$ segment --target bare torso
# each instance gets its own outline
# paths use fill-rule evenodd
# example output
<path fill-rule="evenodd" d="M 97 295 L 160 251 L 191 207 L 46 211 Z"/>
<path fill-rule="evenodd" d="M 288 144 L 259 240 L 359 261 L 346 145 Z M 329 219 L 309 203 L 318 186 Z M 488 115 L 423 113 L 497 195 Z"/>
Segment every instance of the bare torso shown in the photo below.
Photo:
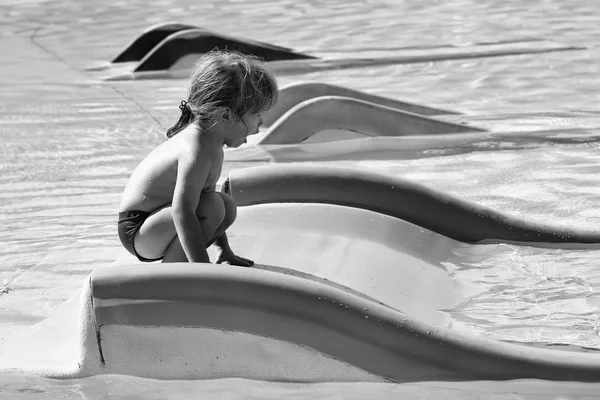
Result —
<path fill-rule="evenodd" d="M 173 137 L 165 141 L 155 149 L 138 165 L 129 179 L 124 191 L 119 208 L 119 212 L 135 210 L 151 212 L 170 204 L 172 201 L 177 177 L 178 161 L 187 141 L 194 140 L 193 127 L 188 127 Z M 203 191 L 214 190 L 221 173 L 223 158 L 222 144 L 211 143 L 210 139 L 201 145 L 214 147 L 213 152 L 217 154 L 213 159 L 208 177 L 203 187 Z"/>

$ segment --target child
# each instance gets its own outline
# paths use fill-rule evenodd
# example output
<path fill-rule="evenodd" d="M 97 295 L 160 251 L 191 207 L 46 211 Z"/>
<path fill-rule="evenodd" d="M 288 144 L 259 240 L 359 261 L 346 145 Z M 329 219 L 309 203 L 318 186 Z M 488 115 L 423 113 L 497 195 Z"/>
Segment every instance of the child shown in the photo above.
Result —
<path fill-rule="evenodd" d="M 124 247 L 142 261 L 185 262 L 210 262 L 206 249 L 214 242 L 219 248 L 218 262 L 250 267 L 254 262 L 234 254 L 229 245 L 225 231 L 236 219 L 236 203 L 230 195 L 216 191 L 216 183 L 220 176 L 223 162 L 223 145 L 238 147 L 246 142 L 246 137 L 257 133 L 262 122 L 261 114 L 276 102 L 278 90 L 274 77 L 257 59 L 234 52 L 213 51 L 204 55 L 198 62 L 191 78 L 188 100 L 180 102 L 181 118 L 167 133 L 168 138 L 145 158 L 134 171 L 127 184 L 121 201 L 118 226 L 119 236 Z"/>

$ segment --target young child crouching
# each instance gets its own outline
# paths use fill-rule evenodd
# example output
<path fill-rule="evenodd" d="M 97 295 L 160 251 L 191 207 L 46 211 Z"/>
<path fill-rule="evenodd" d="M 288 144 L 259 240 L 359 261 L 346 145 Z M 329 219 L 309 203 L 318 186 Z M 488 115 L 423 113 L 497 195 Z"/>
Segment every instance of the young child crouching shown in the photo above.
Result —
<path fill-rule="evenodd" d="M 276 80 L 263 64 L 254 58 L 233 52 L 214 51 L 204 55 L 198 62 L 191 78 L 188 100 L 180 102 L 181 118 L 167 133 L 168 139 L 151 152 L 135 169 L 125 188 L 120 205 L 118 232 L 123 246 L 141 261 L 184 262 L 210 262 L 207 249 L 213 242 L 219 248 L 217 262 L 243 266 L 253 266 L 252 261 L 234 254 L 229 245 L 225 231 L 236 219 L 236 203 L 230 195 L 216 191 L 216 183 L 220 176 L 223 162 L 223 145 L 238 147 L 245 143 L 248 136 L 258 133 L 262 121 L 261 114 L 276 102 L 278 90 Z"/>

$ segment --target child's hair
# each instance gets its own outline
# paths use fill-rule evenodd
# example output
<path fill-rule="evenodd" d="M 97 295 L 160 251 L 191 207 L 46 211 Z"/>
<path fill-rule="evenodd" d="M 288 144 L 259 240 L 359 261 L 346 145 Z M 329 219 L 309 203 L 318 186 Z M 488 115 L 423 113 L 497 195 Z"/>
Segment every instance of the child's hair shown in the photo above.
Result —
<path fill-rule="evenodd" d="M 167 131 L 167 137 L 172 137 L 194 121 L 206 122 L 211 120 L 223 107 L 228 107 L 238 119 L 248 112 L 256 114 L 268 110 L 277 100 L 278 89 L 276 81 L 272 74 L 258 58 L 231 51 L 213 50 L 200 58 L 190 79 L 190 88 L 187 102 L 183 100 L 180 106 L 182 112 L 179 121 Z"/>

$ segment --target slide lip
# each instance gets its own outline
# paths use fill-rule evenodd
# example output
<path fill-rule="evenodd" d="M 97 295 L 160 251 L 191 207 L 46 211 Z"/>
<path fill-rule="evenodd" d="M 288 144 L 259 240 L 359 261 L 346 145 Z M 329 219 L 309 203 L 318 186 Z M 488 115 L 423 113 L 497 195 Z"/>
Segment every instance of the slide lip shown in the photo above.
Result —
<path fill-rule="evenodd" d="M 310 55 L 296 52 L 283 47 L 253 40 L 218 33 L 200 28 L 192 28 L 174 32 L 165 37 L 143 56 L 138 65 L 134 68 L 133 73 L 153 71 L 167 71 L 183 57 L 194 54 L 199 56 L 214 49 L 231 49 L 256 56 L 268 62 L 287 60 L 312 60 L 316 58 Z"/>
<path fill-rule="evenodd" d="M 434 189 L 414 181 L 358 168 L 324 165 L 288 164 L 250 167 L 231 171 L 226 185 L 239 206 L 247 206 L 274 203 L 326 203 L 369 210 L 404 220 L 450 238 L 466 243 L 510 243 L 544 247 L 583 248 L 600 248 L 600 230 L 568 227 L 542 223 L 512 216 L 479 204 Z"/>
<path fill-rule="evenodd" d="M 199 32 L 204 32 L 216 35 L 216 36 L 225 38 L 239 40 L 231 36 L 225 35 L 203 27 L 179 22 L 171 21 L 153 25 L 144 30 L 141 34 L 134 38 L 110 63 L 118 63 L 135 61 L 139 61 L 143 58 L 165 39 L 171 35 L 180 32 L 188 30 Z M 278 50 L 284 52 L 295 52 L 290 48 L 250 39 L 245 39 L 249 44 L 266 46 L 274 50 Z"/>
<path fill-rule="evenodd" d="M 193 25 L 174 22 L 167 22 L 165 23 L 161 23 L 151 26 L 145 30 L 140 35 L 135 38 L 116 56 L 110 61 L 111 64 L 115 64 L 127 62 L 138 62 L 159 43 L 165 38 L 173 33 L 189 29 L 201 29 Z"/>
<path fill-rule="evenodd" d="M 271 125 L 266 133 L 256 143 L 261 145 L 286 144 L 298 144 L 309 140 L 320 131 L 334 129 L 351 130 L 362 135 L 374 137 L 414 135 L 420 133 L 431 135 L 438 135 L 454 133 L 487 132 L 467 123 L 460 123 L 450 122 L 442 119 L 384 105 L 377 104 L 370 101 L 347 97 L 343 95 L 325 95 L 304 100 L 293 106 Z"/>
<path fill-rule="evenodd" d="M 557 380 L 598 381 L 600 374 L 600 354 L 536 348 L 472 336 L 422 322 L 417 317 L 411 316 L 322 282 L 274 271 L 209 264 L 182 264 L 147 266 L 138 265 L 97 269 L 91 275 L 94 313 L 98 330 L 104 325 L 117 324 L 140 326 L 157 326 L 198 327 L 242 332 L 297 343 L 324 353 L 390 380 L 398 382 L 429 380 L 497 380 L 531 378 Z M 289 328 L 306 324 L 312 328 L 307 331 Z"/>

